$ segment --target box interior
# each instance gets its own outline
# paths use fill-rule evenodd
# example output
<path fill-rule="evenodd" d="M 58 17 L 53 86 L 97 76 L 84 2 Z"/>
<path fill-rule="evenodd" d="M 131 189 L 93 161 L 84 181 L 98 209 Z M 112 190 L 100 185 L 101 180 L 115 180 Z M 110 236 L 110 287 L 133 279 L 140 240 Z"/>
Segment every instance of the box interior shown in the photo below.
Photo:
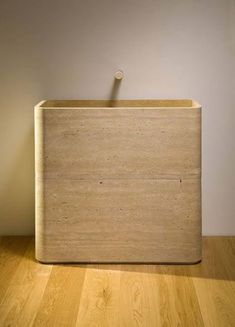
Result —
<path fill-rule="evenodd" d="M 177 99 L 151 100 L 147 99 L 145 100 L 141 99 L 139 100 L 49 100 L 43 101 L 36 107 L 43 108 L 108 108 L 112 107 L 121 108 L 139 108 L 137 107 L 144 108 L 198 108 L 201 106 L 193 100 L 189 99 Z"/>

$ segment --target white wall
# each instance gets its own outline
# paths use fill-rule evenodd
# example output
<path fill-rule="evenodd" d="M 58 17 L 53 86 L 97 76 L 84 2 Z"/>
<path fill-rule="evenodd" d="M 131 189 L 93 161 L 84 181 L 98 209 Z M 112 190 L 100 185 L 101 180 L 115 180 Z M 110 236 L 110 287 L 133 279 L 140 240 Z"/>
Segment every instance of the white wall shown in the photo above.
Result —
<path fill-rule="evenodd" d="M 1 0 L 0 9 L 0 147 L 1 151 L 0 176 L 0 234 L 32 234 L 34 229 L 34 195 L 33 106 L 42 99 L 110 98 L 114 71 L 119 68 L 124 69 L 125 77 L 119 90 L 118 98 L 196 98 L 203 106 L 203 234 L 235 234 L 235 114 L 235 0 L 229 0 L 117 0 L 20 0 Z"/>

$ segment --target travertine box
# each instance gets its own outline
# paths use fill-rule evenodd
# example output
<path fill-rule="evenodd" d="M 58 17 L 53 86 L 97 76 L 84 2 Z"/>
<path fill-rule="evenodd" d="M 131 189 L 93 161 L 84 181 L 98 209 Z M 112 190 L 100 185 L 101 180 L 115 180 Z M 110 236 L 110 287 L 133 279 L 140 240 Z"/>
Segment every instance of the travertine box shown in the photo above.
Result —
<path fill-rule="evenodd" d="M 201 106 L 193 100 L 120 100 L 116 101 L 90 100 L 42 101 L 35 109 L 36 198 L 36 258 L 43 262 L 137 262 L 192 263 L 200 261 L 201 257 Z"/>

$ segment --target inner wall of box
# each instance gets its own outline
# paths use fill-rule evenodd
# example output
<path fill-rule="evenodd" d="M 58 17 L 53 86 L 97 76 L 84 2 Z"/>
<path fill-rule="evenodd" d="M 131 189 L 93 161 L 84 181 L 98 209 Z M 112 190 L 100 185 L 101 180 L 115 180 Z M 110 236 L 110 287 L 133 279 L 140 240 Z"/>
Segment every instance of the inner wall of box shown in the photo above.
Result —
<path fill-rule="evenodd" d="M 96 107 L 100 108 L 111 107 L 159 107 L 163 108 L 166 107 L 181 107 L 185 108 L 189 107 L 189 108 L 195 105 L 194 101 L 190 99 L 178 99 L 176 100 L 47 100 L 41 103 L 39 107 L 45 108 L 49 107 L 50 108 L 56 107 L 55 108 L 65 107 L 69 108 L 84 107 L 88 108 L 91 107 Z"/>

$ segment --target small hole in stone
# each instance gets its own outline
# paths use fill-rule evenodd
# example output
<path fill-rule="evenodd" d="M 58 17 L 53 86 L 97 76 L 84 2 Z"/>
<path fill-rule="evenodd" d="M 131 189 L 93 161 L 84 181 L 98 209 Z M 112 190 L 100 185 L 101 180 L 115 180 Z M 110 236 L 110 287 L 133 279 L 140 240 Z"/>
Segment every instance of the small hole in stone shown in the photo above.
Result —
<path fill-rule="evenodd" d="M 103 184 L 103 182 L 101 181 L 98 183 Z"/>

